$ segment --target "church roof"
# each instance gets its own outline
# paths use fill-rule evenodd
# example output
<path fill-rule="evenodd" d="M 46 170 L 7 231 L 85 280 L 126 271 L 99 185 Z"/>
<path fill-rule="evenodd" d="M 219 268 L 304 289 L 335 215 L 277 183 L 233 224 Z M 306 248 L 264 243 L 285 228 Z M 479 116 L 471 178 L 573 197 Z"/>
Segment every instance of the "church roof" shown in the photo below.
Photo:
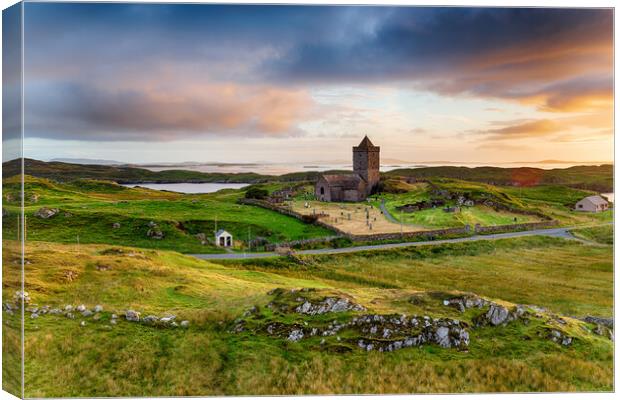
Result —
<path fill-rule="evenodd" d="M 360 148 L 373 148 L 375 147 L 368 137 L 367 138 L 366 134 L 360 143 L 357 147 Z"/>
<path fill-rule="evenodd" d="M 361 176 L 357 174 L 344 174 L 330 175 L 324 174 L 320 176 L 326 180 L 329 186 L 341 186 L 345 189 L 358 189 L 359 185 L 363 180 Z"/>

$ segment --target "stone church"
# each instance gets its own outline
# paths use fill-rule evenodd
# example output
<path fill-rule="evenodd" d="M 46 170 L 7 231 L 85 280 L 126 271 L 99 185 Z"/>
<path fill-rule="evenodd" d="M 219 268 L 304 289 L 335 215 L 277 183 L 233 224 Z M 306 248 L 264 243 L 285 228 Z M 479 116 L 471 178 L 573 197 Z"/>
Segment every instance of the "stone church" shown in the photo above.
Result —
<path fill-rule="evenodd" d="M 366 135 L 359 145 L 353 148 L 353 174 L 340 174 L 336 175 L 328 174 L 324 174 L 320 175 L 315 185 L 315 193 L 316 199 L 321 201 L 348 202 L 356 202 L 365 200 L 376 188 L 379 182 L 380 176 L 380 159 L 379 155 L 380 151 L 380 147 L 374 146 Z"/>

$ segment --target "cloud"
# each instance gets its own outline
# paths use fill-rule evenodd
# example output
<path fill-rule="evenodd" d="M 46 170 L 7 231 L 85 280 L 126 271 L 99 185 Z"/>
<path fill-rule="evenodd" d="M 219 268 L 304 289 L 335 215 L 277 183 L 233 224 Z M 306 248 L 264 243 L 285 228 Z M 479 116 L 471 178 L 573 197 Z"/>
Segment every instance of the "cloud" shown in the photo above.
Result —
<path fill-rule="evenodd" d="M 509 139 L 513 139 L 516 137 L 538 137 L 548 135 L 552 133 L 556 133 L 563 128 L 555 121 L 547 119 L 540 119 L 509 125 L 502 128 L 486 130 L 485 133 L 492 134 L 494 138 Z"/>
<path fill-rule="evenodd" d="M 163 140 L 194 135 L 281 136 L 304 134 L 302 124 L 319 119 L 336 123 L 336 111 L 319 107 L 308 93 L 315 88 L 383 87 L 429 91 L 450 97 L 474 97 L 518 102 L 548 113 L 595 112 L 609 109 L 613 101 L 613 13 L 611 9 L 372 7 L 344 6 L 294 6 L 38 3 L 26 4 L 26 91 L 28 133 L 37 137 L 97 140 Z M 529 121 L 530 125 L 518 127 L 499 126 L 507 131 L 486 134 L 501 137 L 526 137 L 529 131 L 548 134 L 554 122 Z M 353 124 L 363 119 L 352 115 L 340 124 Z"/>
<path fill-rule="evenodd" d="M 313 115 L 314 104 L 308 93 L 303 90 L 284 89 L 266 86 L 215 83 L 203 84 L 197 87 L 179 88 L 173 92 L 155 89 L 119 88 L 115 89 L 67 83 L 65 84 L 43 85 L 33 90 L 26 100 L 27 120 L 26 130 L 34 137 L 88 140 L 169 140 L 200 135 L 255 136 L 289 136 L 297 133 L 296 123 Z"/>
<path fill-rule="evenodd" d="M 462 95 L 513 100 L 536 104 L 540 109 L 563 111 L 586 108 L 602 100 L 609 100 L 612 88 L 613 60 L 613 17 L 610 9 L 494 9 L 456 8 L 432 9 L 404 8 L 386 16 L 365 36 L 354 37 L 346 44 L 310 40 L 298 43 L 276 60 L 267 60 L 265 68 L 275 79 L 308 82 L 362 82 L 373 83 L 391 81 L 450 96 Z"/>
<path fill-rule="evenodd" d="M 501 121 L 492 121 L 488 123 L 488 129 L 468 131 L 464 133 L 474 135 L 476 140 L 487 142 L 526 139 L 539 139 L 543 138 L 548 141 L 559 142 L 582 141 L 595 141 L 613 136 L 613 130 L 609 128 L 612 124 L 613 110 L 606 110 L 593 113 L 576 115 L 567 117 Z"/>

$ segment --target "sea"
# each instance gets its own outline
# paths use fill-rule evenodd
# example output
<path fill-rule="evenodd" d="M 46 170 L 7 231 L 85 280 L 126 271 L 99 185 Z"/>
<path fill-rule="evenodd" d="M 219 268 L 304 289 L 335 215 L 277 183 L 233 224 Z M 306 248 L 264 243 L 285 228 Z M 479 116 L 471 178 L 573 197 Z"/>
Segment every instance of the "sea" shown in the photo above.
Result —
<path fill-rule="evenodd" d="M 296 172 L 339 170 L 352 170 L 352 163 L 322 163 L 318 162 L 305 164 L 295 163 L 190 163 L 161 165 L 149 164 L 134 165 L 137 167 L 155 171 L 178 169 L 212 173 L 216 172 L 227 173 L 254 173 L 266 175 L 279 175 Z M 384 172 L 396 169 L 407 168 L 418 168 L 440 166 L 449 166 L 478 167 L 489 166 L 505 168 L 526 167 L 546 169 L 565 168 L 577 165 L 599 165 L 604 164 L 599 162 L 594 163 L 574 162 L 563 161 L 559 162 L 548 161 L 544 162 L 487 163 L 464 163 L 444 161 L 436 161 L 432 162 L 415 163 L 399 162 L 384 162 L 379 169 Z"/>
<path fill-rule="evenodd" d="M 336 170 L 352 170 L 352 165 L 348 163 L 310 163 L 304 164 L 292 163 L 184 163 L 182 164 L 150 165 L 137 165 L 135 166 L 153 171 L 176 170 L 180 169 L 211 173 L 255 173 L 263 175 L 279 175 L 296 172 Z M 552 162 L 526 163 L 501 163 L 495 164 L 473 163 L 461 163 L 441 161 L 440 162 L 414 163 L 395 162 L 381 164 L 380 171 L 385 172 L 396 169 L 407 168 L 420 168 L 434 166 L 454 166 L 473 167 L 490 166 L 506 168 L 521 167 L 528 167 L 545 169 L 566 168 L 576 165 L 599 165 L 603 163 Z M 146 183 L 123 185 L 129 187 L 139 186 L 157 190 L 162 190 L 183 193 L 195 194 L 212 193 L 224 189 L 240 189 L 248 184 L 221 183 Z M 603 194 L 609 201 L 614 202 L 614 193 L 605 193 Z"/>
<path fill-rule="evenodd" d="M 128 184 L 122 185 L 128 187 L 142 187 L 156 190 L 192 194 L 198 194 L 213 193 L 223 189 L 241 189 L 249 184 L 223 183 L 149 183 L 145 183 L 143 184 Z"/>

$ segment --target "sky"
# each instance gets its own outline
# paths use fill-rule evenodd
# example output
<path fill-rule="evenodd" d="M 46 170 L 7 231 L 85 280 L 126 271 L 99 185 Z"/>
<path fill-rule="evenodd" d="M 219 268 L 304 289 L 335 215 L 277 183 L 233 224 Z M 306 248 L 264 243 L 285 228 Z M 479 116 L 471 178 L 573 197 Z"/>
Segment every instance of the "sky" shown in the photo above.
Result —
<path fill-rule="evenodd" d="M 476 162 L 535 161 L 544 160 L 613 161 L 613 11 L 609 9 L 445 8 L 348 6 L 284 6 L 149 4 L 26 3 L 24 14 L 24 80 L 25 156 L 45 160 L 56 158 L 93 158 L 135 163 L 172 162 L 323 162 L 349 160 L 351 149 L 366 134 L 380 147 L 383 160 Z"/>

